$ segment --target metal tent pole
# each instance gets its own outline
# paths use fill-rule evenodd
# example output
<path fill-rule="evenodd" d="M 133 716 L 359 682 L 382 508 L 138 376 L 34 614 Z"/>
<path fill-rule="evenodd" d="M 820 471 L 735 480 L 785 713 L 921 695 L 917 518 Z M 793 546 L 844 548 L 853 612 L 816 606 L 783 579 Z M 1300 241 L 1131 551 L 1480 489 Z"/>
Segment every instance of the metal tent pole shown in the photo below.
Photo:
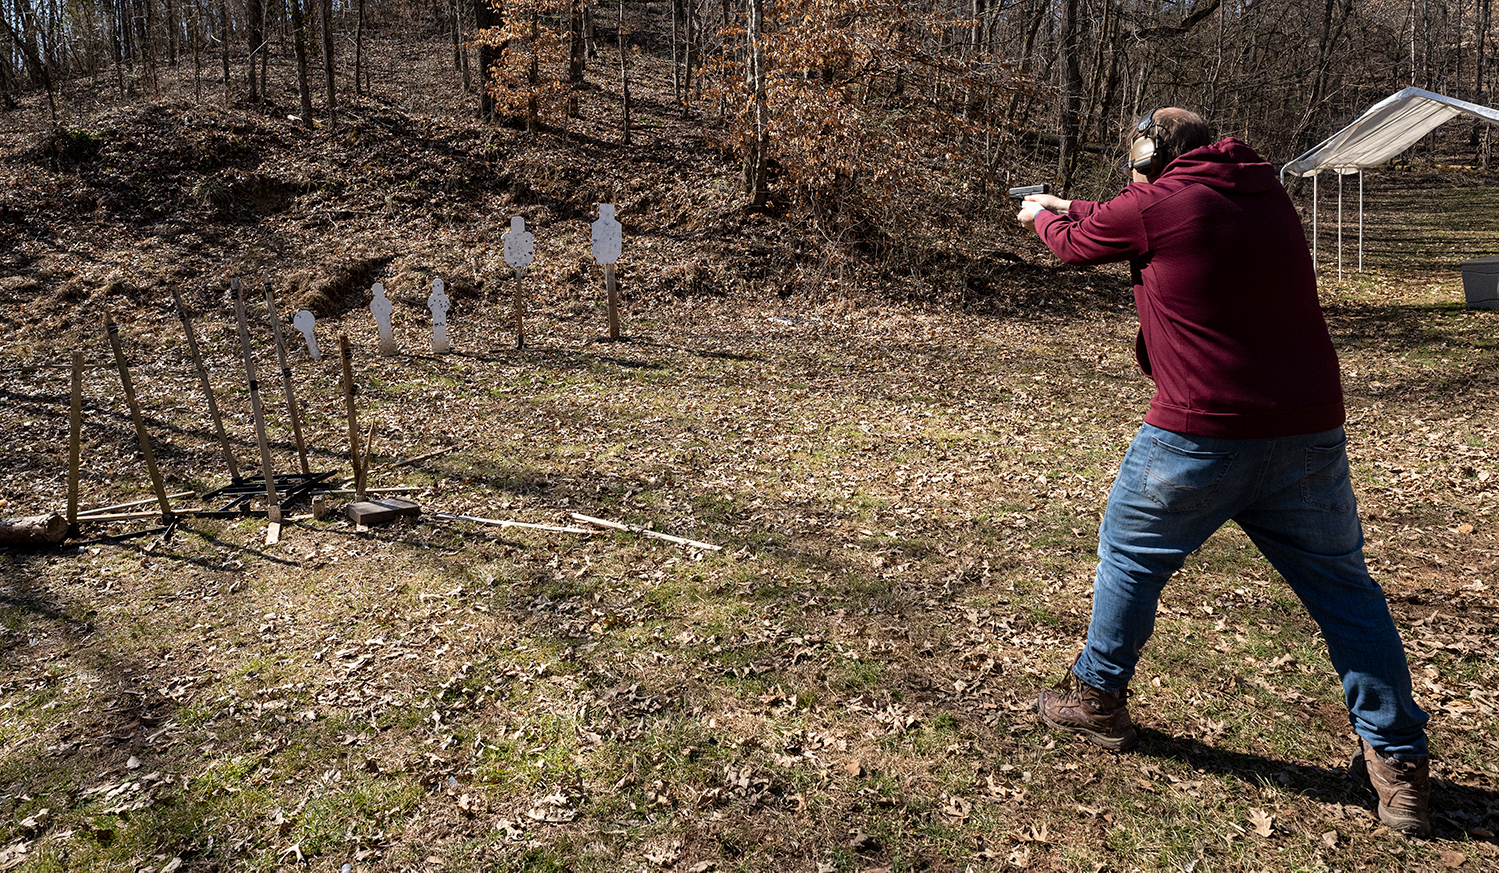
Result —
<path fill-rule="evenodd" d="M 1312 177 L 1313 179 L 1313 203 L 1312 216 L 1313 220 L 1312 247 L 1314 270 L 1318 267 L 1318 183 L 1319 173 L 1314 173 Z"/>
<path fill-rule="evenodd" d="M 1358 246 L 1358 273 L 1363 274 L 1363 258 L 1364 244 L 1363 240 L 1364 232 L 1364 182 L 1362 168 L 1359 173 L 1359 223 Z"/>
<path fill-rule="evenodd" d="M 1337 202 L 1337 258 L 1339 283 L 1343 277 L 1343 182 L 1344 176 L 1341 170 L 1334 170 L 1339 180 Z"/>

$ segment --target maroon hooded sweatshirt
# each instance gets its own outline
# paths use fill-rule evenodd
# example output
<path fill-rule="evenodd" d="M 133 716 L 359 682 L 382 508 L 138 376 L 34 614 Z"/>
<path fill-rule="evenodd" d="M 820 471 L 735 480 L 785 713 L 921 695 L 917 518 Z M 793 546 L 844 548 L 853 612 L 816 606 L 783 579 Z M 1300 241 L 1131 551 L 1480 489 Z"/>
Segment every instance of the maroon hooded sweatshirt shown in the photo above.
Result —
<path fill-rule="evenodd" d="M 1227 138 L 1177 157 L 1153 183 L 1134 183 L 1107 203 L 1073 200 L 1066 216 L 1040 211 L 1034 226 L 1046 244 L 1061 260 L 1078 265 L 1130 261 L 1140 327 L 1135 349 L 1138 365 L 1157 385 L 1145 422 L 1173 432 L 1214 438 L 1253 439 L 1317 433 L 1341 426 L 1345 420 L 1339 366 L 1317 295 L 1314 269 L 1299 217 L 1271 167 L 1241 140 Z"/>

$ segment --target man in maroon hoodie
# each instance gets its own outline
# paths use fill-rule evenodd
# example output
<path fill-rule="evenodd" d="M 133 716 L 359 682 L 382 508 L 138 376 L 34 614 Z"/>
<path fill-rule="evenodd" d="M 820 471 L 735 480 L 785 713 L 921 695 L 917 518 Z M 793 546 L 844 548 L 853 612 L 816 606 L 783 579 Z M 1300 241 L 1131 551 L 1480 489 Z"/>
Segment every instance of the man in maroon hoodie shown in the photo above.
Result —
<path fill-rule="evenodd" d="M 1405 651 L 1382 590 L 1367 571 L 1342 427 L 1345 418 L 1338 360 L 1318 301 L 1314 269 L 1299 217 L 1271 166 L 1237 138 L 1218 140 L 1199 116 L 1179 108 L 1162 108 L 1142 117 L 1131 139 L 1132 184 L 1104 204 L 1035 194 L 1024 203 L 1017 219 L 1035 230 L 1056 257 L 1074 265 L 1129 261 L 1140 325 L 1135 351 L 1139 366 L 1156 384 L 1149 411 L 1121 464 L 1100 529 L 1092 615 L 1086 646 L 1073 664 L 1062 692 L 1042 691 L 1037 705 L 1043 720 L 1111 750 L 1127 750 L 1139 741 L 1127 708 L 1128 684 L 1153 627 L 1158 598 L 1169 577 L 1224 523 L 1236 521 L 1287 581 L 1322 629 L 1360 745 L 1353 767 L 1376 788 L 1380 820 L 1407 835 L 1429 835 L 1426 715 L 1413 701 Z"/>

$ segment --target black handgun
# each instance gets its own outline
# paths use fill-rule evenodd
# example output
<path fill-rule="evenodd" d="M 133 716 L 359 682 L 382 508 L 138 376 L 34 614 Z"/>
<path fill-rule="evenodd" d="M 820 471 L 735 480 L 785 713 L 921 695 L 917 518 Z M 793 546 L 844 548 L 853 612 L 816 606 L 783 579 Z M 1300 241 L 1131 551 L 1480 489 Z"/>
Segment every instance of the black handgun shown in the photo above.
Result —
<path fill-rule="evenodd" d="M 1008 189 L 1008 195 L 1010 199 L 1017 200 L 1024 200 L 1027 196 L 1035 194 L 1050 194 L 1050 189 L 1048 184 L 1033 185 L 1018 187 Z"/>

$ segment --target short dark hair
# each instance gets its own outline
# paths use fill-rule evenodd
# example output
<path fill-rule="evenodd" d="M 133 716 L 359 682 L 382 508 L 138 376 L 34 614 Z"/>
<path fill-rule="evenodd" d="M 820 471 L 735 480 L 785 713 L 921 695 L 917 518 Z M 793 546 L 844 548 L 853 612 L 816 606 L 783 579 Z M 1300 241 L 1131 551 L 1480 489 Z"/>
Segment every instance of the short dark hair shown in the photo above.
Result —
<path fill-rule="evenodd" d="M 1212 143 L 1215 137 L 1214 131 L 1202 117 L 1194 112 L 1176 107 L 1166 107 L 1156 111 L 1154 115 L 1160 159 L 1157 166 L 1162 167 L 1181 155 Z"/>

